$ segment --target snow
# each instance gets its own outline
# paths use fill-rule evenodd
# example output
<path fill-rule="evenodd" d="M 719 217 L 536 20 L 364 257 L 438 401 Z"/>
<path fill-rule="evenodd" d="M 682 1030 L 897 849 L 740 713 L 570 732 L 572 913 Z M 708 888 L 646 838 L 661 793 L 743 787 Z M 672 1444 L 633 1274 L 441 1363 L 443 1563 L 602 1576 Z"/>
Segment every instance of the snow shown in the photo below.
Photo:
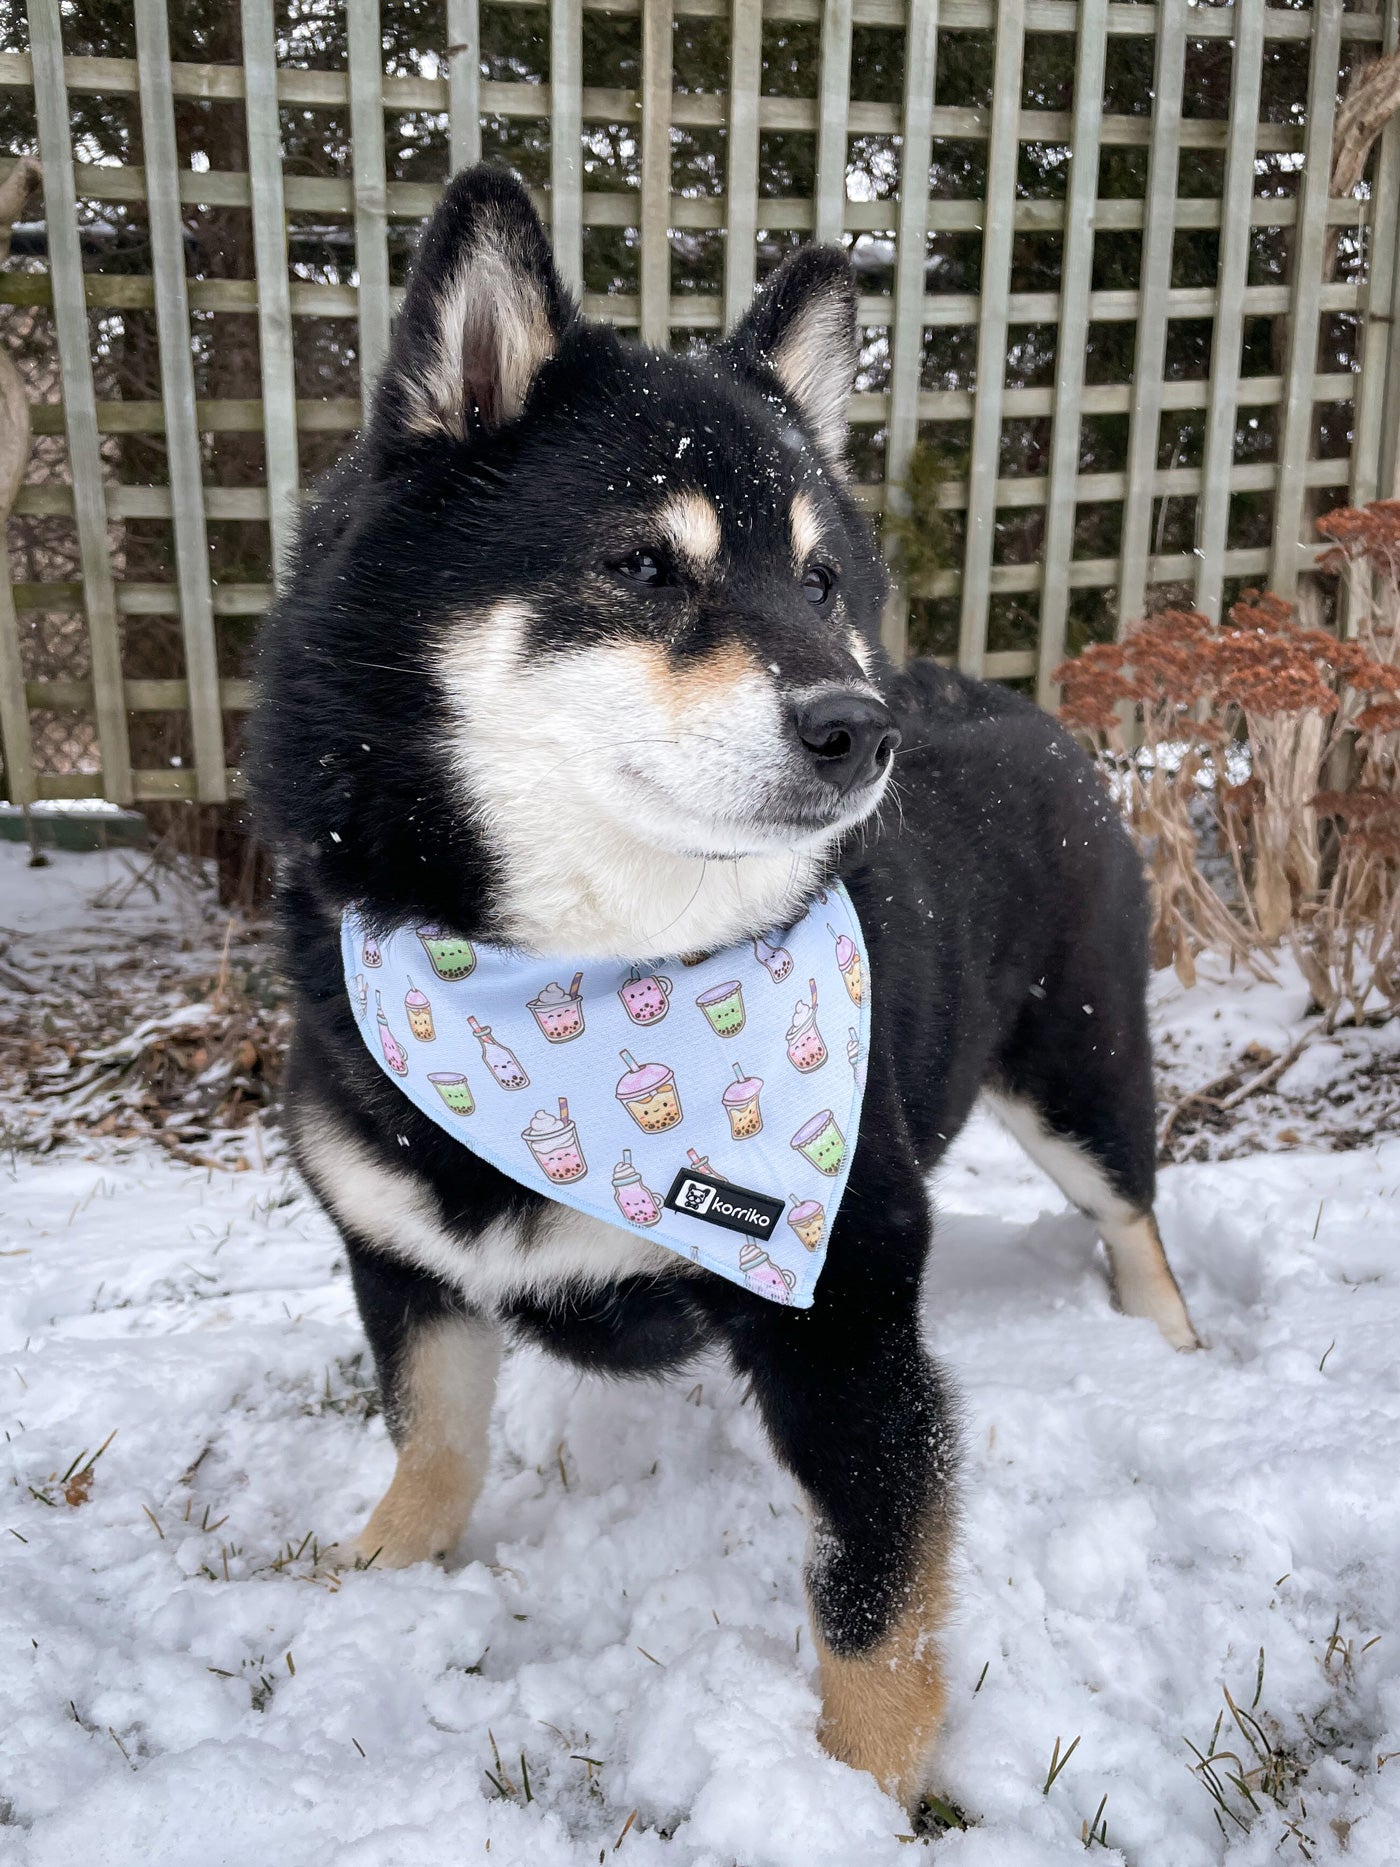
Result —
<path fill-rule="evenodd" d="M 850 1867 L 908 1864 L 910 1821 L 872 1782 L 823 1756 L 800 1576 L 804 1527 L 795 1487 L 771 1462 L 755 1411 L 718 1361 L 656 1386 L 593 1382 L 527 1348 L 506 1358 L 485 1496 L 453 1568 L 335 1575 L 315 1554 L 366 1517 L 393 1466 L 336 1237 L 269 1138 L 265 1167 L 197 1169 L 140 1138 L 0 1158 L 0 1730 L 0 1857 L 7 1865 L 433 1867 L 478 1860 L 532 1867 Z M 1346 1153 L 1302 1146 L 1167 1167 L 1159 1207 L 1166 1240 L 1207 1349 L 1176 1356 L 1147 1324 L 1115 1315 L 1086 1228 L 989 1116 L 977 1116 L 938 1179 L 939 1235 L 926 1289 L 926 1335 L 962 1390 L 966 1447 L 957 1611 L 944 1640 L 951 1697 L 934 1785 L 971 1824 L 930 1844 L 950 1867 L 1043 1867 L 1078 1860 L 1103 1796 L 1109 1859 L 1156 1867 L 1309 1859 L 1379 1867 L 1399 1850 L 1400 1750 L 1400 1376 L 1393 1349 L 1400 1315 L 1400 1138 L 1383 1134 Z M 1249 987 L 1221 976 L 1188 993 L 1159 983 L 1157 1011 L 1186 1084 L 1207 1080 L 1242 1042 L 1288 1049 L 1306 1012 L 1295 981 Z M 1185 1741 L 1250 1755 L 1222 1697 L 1225 1687 L 1274 1751 L 1282 1808 L 1256 1787 L 1257 1814 L 1228 1783 L 1223 1833 Z M 114 859 L 91 855 L 34 874 L 54 918 Z M 116 1430 L 77 1505 L 65 1502 L 62 1478 Z M 45 925 L 7 898 L 0 921 Z M 1053 1751 L 1079 1742 L 1045 1794 Z"/>

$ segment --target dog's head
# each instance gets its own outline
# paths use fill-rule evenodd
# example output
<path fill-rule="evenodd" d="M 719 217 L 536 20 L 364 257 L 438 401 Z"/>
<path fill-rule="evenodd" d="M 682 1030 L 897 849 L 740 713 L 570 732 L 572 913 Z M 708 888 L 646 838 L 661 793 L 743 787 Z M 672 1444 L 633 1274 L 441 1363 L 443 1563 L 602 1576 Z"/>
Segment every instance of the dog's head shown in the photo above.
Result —
<path fill-rule="evenodd" d="M 313 850 L 330 892 L 393 912 L 423 910 L 523 941 L 653 951 L 740 935 L 796 906 L 841 837 L 877 807 L 899 738 L 882 697 L 878 623 L 886 583 L 870 530 L 844 485 L 842 457 L 856 346 L 853 286 L 839 251 L 807 247 L 779 268 L 740 325 L 706 356 L 652 353 L 581 317 L 557 278 L 543 232 L 523 187 L 484 167 L 457 177 L 423 237 L 358 465 L 309 526 L 291 594 L 274 624 L 265 703 L 263 792 L 276 825 Z"/>

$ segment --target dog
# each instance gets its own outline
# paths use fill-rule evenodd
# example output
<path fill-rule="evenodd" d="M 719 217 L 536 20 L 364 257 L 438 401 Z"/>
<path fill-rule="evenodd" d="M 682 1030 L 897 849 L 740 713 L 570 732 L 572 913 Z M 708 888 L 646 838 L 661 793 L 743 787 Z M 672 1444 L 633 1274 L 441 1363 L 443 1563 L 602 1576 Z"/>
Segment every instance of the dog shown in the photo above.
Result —
<path fill-rule="evenodd" d="M 384 1567 L 444 1558 L 461 1540 L 486 1470 L 488 1420 L 504 1334 L 609 1375 L 660 1375 L 715 1345 L 752 1389 L 774 1451 L 804 1492 L 812 1529 L 804 1578 L 819 1661 L 824 1746 L 913 1806 L 925 1787 L 945 1695 L 935 1635 L 947 1611 L 958 1451 L 955 1400 L 920 1338 L 919 1306 L 933 1229 L 926 1183 L 981 1094 L 1100 1233 L 1121 1311 L 1153 1320 L 1177 1349 L 1197 1342 L 1154 1221 L 1154 1101 L 1145 1002 L 1147 907 L 1141 863 L 1098 776 L 1067 734 L 1026 699 L 921 660 L 897 671 L 878 642 L 887 575 L 842 463 L 857 348 L 854 288 L 841 251 L 809 244 L 784 260 L 735 329 L 704 355 L 658 354 L 583 316 L 560 281 L 527 191 L 505 172 L 478 165 L 455 178 L 423 234 L 365 433 L 308 511 L 287 586 L 265 625 L 250 760 L 256 809 L 278 861 L 278 909 L 295 1012 L 286 1109 L 297 1163 L 342 1235 L 397 1454 L 396 1474 L 356 1545 Z M 811 1309 L 768 1302 L 628 1231 L 559 1206 L 480 1159 L 402 1097 L 365 1048 L 341 973 L 340 922 L 350 906 L 384 929 L 434 922 L 462 937 L 579 960 L 712 952 L 786 926 L 837 880 L 860 913 L 873 983 L 868 1088 L 850 1177 Z"/>

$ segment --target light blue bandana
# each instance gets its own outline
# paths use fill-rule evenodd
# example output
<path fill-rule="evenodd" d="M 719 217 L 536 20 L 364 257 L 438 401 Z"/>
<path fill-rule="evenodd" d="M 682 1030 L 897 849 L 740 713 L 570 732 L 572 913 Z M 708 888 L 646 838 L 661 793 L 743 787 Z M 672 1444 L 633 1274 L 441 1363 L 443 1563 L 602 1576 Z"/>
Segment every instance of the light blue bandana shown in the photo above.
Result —
<path fill-rule="evenodd" d="M 719 953 L 625 966 L 609 961 L 570 962 L 467 941 L 437 927 L 398 930 L 378 942 L 352 912 L 342 922 L 345 980 L 364 1040 L 380 1065 L 418 1109 L 473 1152 L 528 1188 L 606 1222 L 640 1232 L 761 1296 L 798 1307 L 810 1306 L 857 1142 L 870 1030 L 870 971 L 858 919 L 843 887 L 826 892 L 794 926 Z"/>

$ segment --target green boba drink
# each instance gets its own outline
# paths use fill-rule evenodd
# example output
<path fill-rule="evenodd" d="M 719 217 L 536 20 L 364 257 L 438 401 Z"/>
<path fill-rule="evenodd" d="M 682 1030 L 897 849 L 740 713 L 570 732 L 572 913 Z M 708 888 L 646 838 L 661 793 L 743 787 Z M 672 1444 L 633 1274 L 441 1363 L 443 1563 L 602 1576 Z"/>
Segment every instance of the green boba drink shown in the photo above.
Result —
<path fill-rule="evenodd" d="M 791 1146 L 806 1157 L 821 1173 L 834 1178 L 839 1172 L 845 1157 L 846 1141 L 831 1110 L 820 1110 L 791 1137 Z"/>
<path fill-rule="evenodd" d="M 471 1115 L 475 1109 L 475 1100 L 465 1075 L 455 1072 L 432 1072 L 427 1079 L 432 1082 L 445 1104 L 453 1113 L 463 1116 Z"/>
<path fill-rule="evenodd" d="M 469 976 L 476 966 L 476 954 L 470 941 L 451 934 L 444 929 L 431 925 L 418 927 L 417 933 L 435 973 L 446 982 L 459 981 Z"/>

